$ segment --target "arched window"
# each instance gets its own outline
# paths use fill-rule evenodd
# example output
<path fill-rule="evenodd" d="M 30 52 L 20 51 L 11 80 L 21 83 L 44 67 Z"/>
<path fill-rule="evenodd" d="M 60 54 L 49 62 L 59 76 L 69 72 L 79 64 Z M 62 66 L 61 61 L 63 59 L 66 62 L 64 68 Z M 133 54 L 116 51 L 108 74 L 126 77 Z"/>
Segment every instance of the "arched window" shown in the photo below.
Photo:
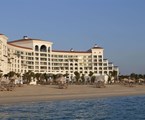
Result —
<path fill-rule="evenodd" d="M 35 51 L 39 51 L 39 48 L 37 44 L 35 47 Z"/>
<path fill-rule="evenodd" d="M 50 47 L 48 47 L 48 52 L 50 52 Z"/>
<path fill-rule="evenodd" d="M 41 53 L 42 52 L 46 52 L 46 46 L 44 45 L 43 44 L 40 48 Z"/>

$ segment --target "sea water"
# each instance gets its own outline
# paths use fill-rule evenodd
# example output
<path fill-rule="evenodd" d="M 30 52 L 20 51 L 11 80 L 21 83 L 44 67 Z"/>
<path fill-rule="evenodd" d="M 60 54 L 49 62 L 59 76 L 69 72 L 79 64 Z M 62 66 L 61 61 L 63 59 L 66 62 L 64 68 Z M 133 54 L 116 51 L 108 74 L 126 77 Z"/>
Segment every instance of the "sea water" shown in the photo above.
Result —
<path fill-rule="evenodd" d="M 118 97 L 100 98 L 92 99 L 74 100 L 54 101 L 45 102 L 27 103 L 21 103 L 10 105 L 0 105 L 0 120 L 145 120 L 145 96 L 130 96 L 126 97 Z"/>

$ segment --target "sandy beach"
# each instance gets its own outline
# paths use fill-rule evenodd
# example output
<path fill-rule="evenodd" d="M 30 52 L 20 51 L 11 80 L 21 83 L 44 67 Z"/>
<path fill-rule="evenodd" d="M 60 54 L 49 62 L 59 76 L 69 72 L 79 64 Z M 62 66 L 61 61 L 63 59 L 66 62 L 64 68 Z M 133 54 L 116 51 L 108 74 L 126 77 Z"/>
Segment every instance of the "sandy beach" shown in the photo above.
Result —
<path fill-rule="evenodd" d="M 102 97 L 107 97 L 118 96 L 122 96 L 141 95 L 145 95 L 145 86 L 143 85 L 137 85 L 133 87 L 129 87 L 121 85 L 106 85 L 106 87 L 104 88 L 95 88 L 95 86 L 91 85 L 69 85 L 67 89 L 58 89 L 58 86 L 56 85 L 34 85 L 36 86 L 30 85 L 25 85 L 22 87 L 17 87 L 12 91 L 0 91 L 0 104 L 8 104 L 17 103 L 28 102 L 47 101 L 57 100 L 76 99 L 84 99 Z"/>

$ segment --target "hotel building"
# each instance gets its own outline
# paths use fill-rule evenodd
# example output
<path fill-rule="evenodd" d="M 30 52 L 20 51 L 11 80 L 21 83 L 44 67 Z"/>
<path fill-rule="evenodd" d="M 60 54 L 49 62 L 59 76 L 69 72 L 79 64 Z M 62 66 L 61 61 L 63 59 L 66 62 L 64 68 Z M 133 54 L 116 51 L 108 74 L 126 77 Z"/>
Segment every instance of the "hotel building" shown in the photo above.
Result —
<path fill-rule="evenodd" d="M 74 72 L 77 71 L 81 74 L 83 74 L 88 75 L 91 70 L 94 74 L 108 74 L 113 71 L 115 70 L 119 75 L 119 69 L 118 67 L 113 65 L 114 64 L 110 62 L 106 59 L 104 59 L 103 48 L 96 45 L 90 49 L 86 51 L 76 51 L 72 49 L 68 51 L 60 50 L 53 50 L 52 46 L 53 44 L 52 42 L 36 39 L 29 38 L 25 36 L 21 39 L 13 41 L 8 42 L 8 38 L 3 34 L 0 34 L 0 69 L 3 74 L 6 74 L 11 71 L 22 74 L 26 72 L 31 71 L 35 73 L 47 73 L 60 74 L 58 73 L 64 74 L 68 73 L 70 77 L 71 76 L 74 76 Z"/>

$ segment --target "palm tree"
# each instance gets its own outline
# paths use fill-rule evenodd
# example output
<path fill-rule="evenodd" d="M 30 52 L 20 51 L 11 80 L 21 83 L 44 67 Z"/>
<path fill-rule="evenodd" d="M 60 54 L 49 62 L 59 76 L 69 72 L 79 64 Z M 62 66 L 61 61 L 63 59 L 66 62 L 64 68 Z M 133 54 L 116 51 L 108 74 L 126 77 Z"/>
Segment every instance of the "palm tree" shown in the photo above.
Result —
<path fill-rule="evenodd" d="M 113 70 L 112 75 L 114 78 L 115 79 L 117 79 L 118 72 L 115 70 Z"/>
<path fill-rule="evenodd" d="M 23 74 L 23 79 L 25 80 L 26 84 L 28 84 L 32 81 L 31 80 L 35 78 L 35 73 L 31 71 L 29 71 Z"/>
<path fill-rule="evenodd" d="M 139 78 L 143 78 L 143 75 L 141 74 L 138 75 Z"/>
<path fill-rule="evenodd" d="M 16 73 L 16 76 L 19 78 L 21 76 L 20 73 Z"/>
<path fill-rule="evenodd" d="M 9 78 L 15 77 L 13 76 L 17 74 L 13 71 L 11 71 L 7 74 Z"/>
<path fill-rule="evenodd" d="M 41 84 L 41 78 L 40 80 L 41 74 L 42 73 L 36 73 L 35 75 L 35 79 L 36 78 L 38 83 Z"/>
<path fill-rule="evenodd" d="M 69 74 L 67 73 L 66 72 L 63 76 L 67 78 L 69 77 Z"/>
<path fill-rule="evenodd" d="M 0 79 L 2 77 L 2 73 L 0 73 Z"/>
<path fill-rule="evenodd" d="M 91 76 L 91 84 L 93 84 L 95 82 L 96 76 Z"/>
<path fill-rule="evenodd" d="M 111 82 L 112 78 L 113 76 L 114 78 L 114 83 L 116 79 L 117 81 L 118 79 L 118 72 L 114 70 L 112 72 L 111 70 L 108 76 L 108 83 L 110 81 L 111 84 L 112 80 Z"/>
<path fill-rule="evenodd" d="M 145 73 L 143 76 L 144 80 L 145 78 Z"/>
<path fill-rule="evenodd" d="M 85 76 L 86 75 L 82 74 L 81 78 L 82 80 L 83 85 L 85 82 Z"/>
<path fill-rule="evenodd" d="M 137 78 L 137 74 L 133 73 L 131 73 L 130 76 L 131 79 L 136 79 Z"/>
<path fill-rule="evenodd" d="M 92 77 L 94 73 L 91 71 L 89 73 L 90 78 L 91 77 Z"/>
<path fill-rule="evenodd" d="M 48 81 L 48 74 L 46 73 L 43 74 L 45 81 L 46 79 L 46 84 Z"/>
<path fill-rule="evenodd" d="M 76 71 L 74 72 L 76 79 L 76 83 L 78 83 L 78 81 L 80 78 L 80 73 Z"/>
<path fill-rule="evenodd" d="M 49 73 L 47 74 L 48 78 L 54 79 L 53 78 L 53 73 Z"/>
<path fill-rule="evenodd" d="M 89 76 L 92 84 L 95 80 L 95 77 L 93 77 L 93 73 L 94 74 L 91 70 L 89 73 Z"/>
<path fill-rule="evenodd" d="M 43 74 L 41 74 L 40 77 L 40 83 L 43 84 L 44 84 L 44 80 L 48 79 L 47 78 L 47 74 L 45 73 Z"/>
<path fill-rule="evenodd" d="M 4 74 L 3 76 L 7 79 L 8 78 L 8 74 Z"/>

